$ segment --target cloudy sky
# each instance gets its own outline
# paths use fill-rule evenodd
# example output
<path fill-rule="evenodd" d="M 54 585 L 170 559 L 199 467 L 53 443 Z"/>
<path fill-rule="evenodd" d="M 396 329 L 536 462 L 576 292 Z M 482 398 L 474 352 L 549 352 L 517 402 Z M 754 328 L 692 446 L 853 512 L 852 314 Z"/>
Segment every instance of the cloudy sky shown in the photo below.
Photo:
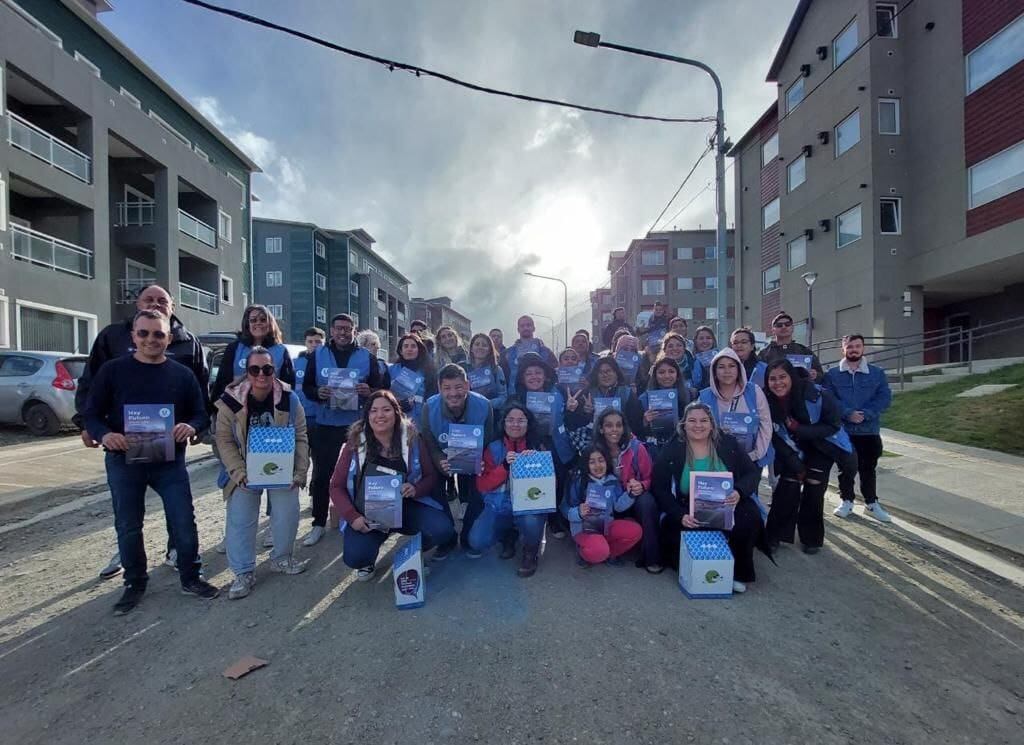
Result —
<path fill-rule="evenodd" d="M 497 325 L 511 332 L 517 314 L 530 311 L 562 319 L 560 286 L 523 276 L 525 270 L 566 278 L 570 285 L 570 328 L 589 325 L 588 291 L 607 282 L 607 254 L 644 235 L 705 145 L 713 125 L 647 123 L 497 98 L 368 63 L 172 0 L 157 2 L 121 2 L 101 20 L 243 147 L 266 171 L 254 180 L 258 215 L 307 221 L 334 228 L 363 228 L 377 239 L 376 249 L 412 280 L 414 295 L 450 295 L 479 329 Z M 223 4 L 368 52 L 431 68 L 487 86 L 629 112 L 681 117 L 714 115 L 714 86 L 700 70 L 571 43 L 574 28 L 599 31 L 605 40 L 702 59 L 717 70 L 724 84 L 727 133 L 736 142 L 769 104 L 775 91 L 763 78 L 797 0 L 528 0 L 475 2 L 391 0 L 219 0 Z M 707 189 L 674 222 L 681 228 L 714 226 L 713 190 Z M 713 162 L 707 157 L 666 217 L 702 191 L 713 177 Z M 732 188 L 726 201 L 732 226 Z"/>

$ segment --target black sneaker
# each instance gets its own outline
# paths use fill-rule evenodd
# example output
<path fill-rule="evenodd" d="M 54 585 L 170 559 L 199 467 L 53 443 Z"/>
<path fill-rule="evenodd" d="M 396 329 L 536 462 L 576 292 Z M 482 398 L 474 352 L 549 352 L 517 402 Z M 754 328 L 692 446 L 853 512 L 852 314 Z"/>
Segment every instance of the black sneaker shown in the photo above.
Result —
<path fill-rule="evenodd" d="M 514 537 L 510 539 L 508 537 L 501 542 L 501 550 L 499 556 L 500 559 L 507 560 L 514 558 L 516 554 L 516 540 Z"/>
<path fill-rule="evenodd" d="M 446 560 L 455 547 L 456 543 L 450 543 L 437 546 L 431 560 L 440 562 Z"/>
<path fill-rule="evenodd" d="M 114 606 L 113 611 L 115 615 L 124 615 L 135 609 L 141 600 L 145 591 L 145 587 L 134 587 L 129 585 L 125 587 L 124 591 L 121 597 Z"/>
<path fill-rule="evenodd" d="M 204 599 L 215 599 L 219 594 L 219 589 L 202 579 L 196 578 L 196 579 L 183 583 L 181 587 L 182 594 L 191 595 Z"/>

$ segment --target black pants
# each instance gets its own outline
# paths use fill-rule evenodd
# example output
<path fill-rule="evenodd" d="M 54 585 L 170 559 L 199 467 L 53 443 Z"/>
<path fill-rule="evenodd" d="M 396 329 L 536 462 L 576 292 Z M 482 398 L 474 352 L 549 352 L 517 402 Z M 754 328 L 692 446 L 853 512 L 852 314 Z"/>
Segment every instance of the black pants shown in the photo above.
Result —
<path fill-rule="evenodd" d="M 735 508 L 733 530 L 725 532 L 734 560 L 734 580 L 746 583 L 755 581 L 756 577 L 753 557 L 755 546 L 763 528 L 760 512 L 752 500 L 742 498 Z M 667 518 L 661 522 L 660 536 L 665 565 L 678 569 L 682 526 Z"/>
<path fill-rule="evenodd" d="M 347 439 L 348 426 L 330 426 L 317 424 L 310 438 L 310 447 L 313 466 L 313 476 L 310 489 L 312 500 L 312 510 L 313 526 L 325 527 L 328 519 L 330 499 L 329 494 L 330 480 L 338 459 L 342 447 Z"/>
<path fill-rule="evenodd" d="M 793 543 L 798 528 L 801 544 L 808 547 L 822 547 L 824 538 L 824 495 L 827 489 L 829 473 L 833 464 L 831 457 L 808 446 L 805 450 L 805 480 L 801 483 L 797 478 L 798 474 L 787 471 L 780 460 L 776 460 L 776 468 L 780 478 L 774 490 L 766 528 L 769 545 L 779 542 Z"/>
<path fill-rule="evenodd" d="M 860 488 L 865 504 L 871 504 L 877 501 L 876 473 L 877 465 L 883 451 L 883 445 L 880 435 L 864 434 L 866 435 L 849 435 L 856 454 L 856 463 L 848 462 L 840 462 L 838 475 L 840 495 L 843 500 L 854 501 L 855 496 L 854 487 L 854 479 L 857 474 L 860 478 Z"/>
<path fill-rule="evenodd" d="M 483 501 L 476 487 L 476 475 L 457 474 L 453 477 L 449 477 L 446 481 L 449 486 L 443 490 L 442 503 L 447 514 L 454 520 L 449 502 L 457 497 L 458 502 L 466 505 L 460 530 L 458 536 L 453 535 L 444 547 L 448 549 L 454 548 L 458 539 L 464 548 L 468 548 L 470 544 L 468 539 L 469 533 L 477 518 L 483 510 Z M 454 493 L 450 492 L 451 484 L 456 488 Z"/>

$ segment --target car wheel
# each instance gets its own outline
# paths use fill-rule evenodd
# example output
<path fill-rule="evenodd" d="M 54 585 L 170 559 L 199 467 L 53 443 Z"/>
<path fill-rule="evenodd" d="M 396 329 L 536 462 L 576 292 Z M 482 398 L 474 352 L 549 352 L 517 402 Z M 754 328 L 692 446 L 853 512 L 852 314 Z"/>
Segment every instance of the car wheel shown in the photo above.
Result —
<path fill-rule="evenodd" d="M 60 422 L 57 416 L 49 406 L 43 403 L 37 403 L 30 406 L 24 413 L 24 419 L 27 427 L 32 434 L 36 436 L 52 436 L 57 434 L 60 429 Z"/>

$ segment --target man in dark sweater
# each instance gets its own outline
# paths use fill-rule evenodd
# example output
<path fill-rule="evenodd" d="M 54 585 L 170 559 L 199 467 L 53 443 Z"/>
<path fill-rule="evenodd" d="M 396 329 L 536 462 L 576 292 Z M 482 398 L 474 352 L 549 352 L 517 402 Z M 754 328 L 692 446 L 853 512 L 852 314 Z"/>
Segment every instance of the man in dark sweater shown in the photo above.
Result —
<path fill-rule="evenodd" d="M 768 364 L 778 360 L 793 356 L 805 357 L 809 356 L 813 357 L 810 368 L 806 368 L 811 381 L 823 380 L 824 372 L 819 360 L 809 347 L 793 340 L 794 325 L 792 317 L 787 312 L 781 312 L 772 320 L 772 331 L 775 338 L 759 353 L 758 358 Z"/>
<path fill-rule="evenodd" d="M 106 469 L 113 502 L 120 557 L 124 570 L 125 591 L 114 608 L 116 614 L 128 613 L 139 604 L 148 583 L 147 562 L 143 540 L 146 489 L 151 486 L 161 497 L 174 540 L 182 592 L 207 599 L 215 598 L 219 591 L 199 577 L 198 539 L 185 456 L 186 442 L 209 424 L 203 392 L 192 371 L 167 357 L 166 351 L 172 335 L 168 318 L 157 311 L 139 310 L 133 322 L 134 354 L 114 359 L 102 366 L 94 378 L 84 410 L 85 425 L 90 437 L 105 448 Z"/>

